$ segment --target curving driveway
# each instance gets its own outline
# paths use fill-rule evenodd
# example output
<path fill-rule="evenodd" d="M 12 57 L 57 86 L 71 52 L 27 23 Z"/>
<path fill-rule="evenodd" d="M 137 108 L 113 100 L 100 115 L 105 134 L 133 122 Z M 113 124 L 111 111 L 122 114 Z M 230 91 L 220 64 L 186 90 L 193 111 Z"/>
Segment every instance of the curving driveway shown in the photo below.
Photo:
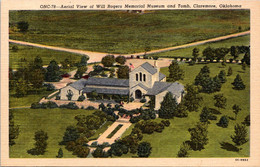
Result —
<path fill-rule="evenodd" d="M 19 44 L 21 45 L 25 45 L 37 47 L 54 50 L 62 51 L 79 54 L 86 55 L 90 56 L 89 57 L 88 63 L 99 62 L 101 61 L 102 57 L 103 57 L 109 53 L 93 52 L 84 50 L 72 49 L 46 45 L 33 43 L 28 42 L 20 41 L 9 39 L 9 42 Z M 160 49 L 156 50 L 151 50 L 153 51 L 146 52 L 146 54 L 151 54 L 163 52 L 180 49 L 183 48 L 199 45 L 207 43 L 219 41 L 231 38 L 242 36 L 250 34 L 250 31 L 244 31 L 246 32 L 242 32 L 228 35 L 214 38 L 206 40 L 195 42 L 177 46 Z M 131 55 L 138 56 L 142 55 L 145 53 L 143 52 L 139 53 L 129 54 L 123 55 L 126 57 L 130 57 Z M 120 54 L 115 54 L 113 55 L 117 56 Z"/>

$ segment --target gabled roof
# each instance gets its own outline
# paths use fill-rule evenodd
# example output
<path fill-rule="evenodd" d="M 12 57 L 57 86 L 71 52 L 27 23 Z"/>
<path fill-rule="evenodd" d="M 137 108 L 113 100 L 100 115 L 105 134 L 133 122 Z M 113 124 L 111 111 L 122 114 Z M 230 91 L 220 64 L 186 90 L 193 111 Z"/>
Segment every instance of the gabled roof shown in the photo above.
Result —
<path fill-rule="evenodd" d="M 83 90 L 83 93 L 90 93 L 94 91 L 95 91 L 99 94 L 111 94 L 124 95 L 128 95 L 129 93 L 129 89 L 120 89 L 104 88 L 95 88 L 86 86 Z"/>
<path fill-rule="evenodd" d="M 155 74 L 157 71 L 157 69 L 153 67 L 150 63 L 146 62 L 140 66 L 142 67 L 148 72 L 151 74 Z"/>
<path fill-rule="evenodd" d="M 145 90 L 148 91 L 150 89 L 141 83 L 138 83 L 138 84 L 132 87 L 131 89 L 137 86 L 139 86 Z"/>
<path fill-rule="evenodd" d="M 124 79 L 110 78 L 102 78 L 90 77 L 90 78 L 86 80 L 86 85 L 90 85 L 103 86 L 108 86 L 123 87 L 129 87 L 129 81 L 128 79 Z"/>
<path fill-rule="evenodd" d="M 159 81 L 160 81 L 166 77 L 164 74 L 160 73 L 159 74 Z"/>
<path fill-rule="evenodd" d="M 177 82 L 172 83 L 166 82 L 155 82 L 153 86 L 153 88 L 149 89 L 146 95 L 156 95 L 167 90 L 168 91 L 172 93 L 174 95 L 179 97 L 183 92 L 184 90 L 184 86 L 181 84 Z"/>
<path fill-rule="evenodd" d="M 127 79 L 108 78 L 102 78 L 90 77 L 87 79 L 81 79 L 69 85 L 78 90 L 82 90 L 86 85 L 105 86 L 122 87 L 129 87 L 129 80 Z"/>
<path fill-rule="evenodd" d="M 87 80 L 85 79 L 81 79 L 69 85 L 70 86 L 78 90 L 82 90 L 85 86 Z"/>

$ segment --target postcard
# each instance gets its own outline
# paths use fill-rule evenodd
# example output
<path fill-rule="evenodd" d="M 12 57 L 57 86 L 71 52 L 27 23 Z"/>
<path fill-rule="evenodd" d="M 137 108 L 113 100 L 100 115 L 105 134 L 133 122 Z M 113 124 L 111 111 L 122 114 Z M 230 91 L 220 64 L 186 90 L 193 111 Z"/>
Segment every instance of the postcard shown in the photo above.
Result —
<path fill-rule="evenodd" d="M 259 33 L 260 5 L 259 1 L 163 1 L 141 0 L 121 1 L 41 0 L 30 1 L 26 0 L 2 0 L 1 5 L 1 166 L 260 166 L 259 103 Z"/>

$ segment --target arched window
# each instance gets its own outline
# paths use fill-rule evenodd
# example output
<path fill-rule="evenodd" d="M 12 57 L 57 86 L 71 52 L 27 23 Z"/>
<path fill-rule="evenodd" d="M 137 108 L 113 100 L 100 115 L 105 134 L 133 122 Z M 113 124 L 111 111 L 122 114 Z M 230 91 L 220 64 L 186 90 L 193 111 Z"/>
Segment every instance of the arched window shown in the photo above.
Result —
<path fill-rule="evenodd" d="M 140 81 L 142 81 L 142 73 L 140 71 Z"/>
<path fill-rule="evenodd" d="M 143 79 L 144 83 L 146 80 L 146 76 L 147 75 L 143 74 Z"/>
<path fill-rule="evenodd" d="M 138 81 L 138 73 L 136 73 L 136 81 Z"/>

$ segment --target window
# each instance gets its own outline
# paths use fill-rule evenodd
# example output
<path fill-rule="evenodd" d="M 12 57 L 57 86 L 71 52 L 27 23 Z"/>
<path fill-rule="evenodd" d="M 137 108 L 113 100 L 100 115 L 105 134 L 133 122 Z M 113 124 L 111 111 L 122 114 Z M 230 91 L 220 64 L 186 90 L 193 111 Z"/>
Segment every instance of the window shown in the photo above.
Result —
<path fill-rule="evenodd" d="M 142 73 L 140 71 L 140 81 L 142 81 Z"/>
<path fill-rule="evenodd" d="M 138 74 L 136 72 L 136 81 L 138 81 Z"/>
<path fill-rule="evenodd" d="M 143 74 L 143 79 L 144 83 L 146 80 L 146 76 L 147 75 Z"/>

